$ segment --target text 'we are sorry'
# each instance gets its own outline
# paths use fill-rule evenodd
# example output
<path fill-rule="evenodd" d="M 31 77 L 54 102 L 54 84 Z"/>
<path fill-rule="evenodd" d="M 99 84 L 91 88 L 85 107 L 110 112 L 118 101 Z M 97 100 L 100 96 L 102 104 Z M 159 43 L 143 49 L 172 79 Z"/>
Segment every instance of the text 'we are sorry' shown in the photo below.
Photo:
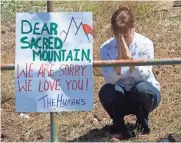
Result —
<path fill-rule="evenodd" d="M 35 67 L 35 63 L 25 63 L 27 64 L 23 67 L 19 67 L 21 66 L 18 64 L 17 65 L 17 79 L 21 78 L 19 77 L 24 77 L 26 78 L 36 76 L 36 77 L 55 76 L 86 76 L 86 71 L 87 65 L 80 65 L 66 64 L 62 64 L 58 65 L 58 69 L 56 64 L 50 64 L 42 63 L 38 70 L 39 71 L 33 71 L 35 70 L 34 65 Z M 33 75 L 34 72 L 38 73 L 35 75 Z"/>

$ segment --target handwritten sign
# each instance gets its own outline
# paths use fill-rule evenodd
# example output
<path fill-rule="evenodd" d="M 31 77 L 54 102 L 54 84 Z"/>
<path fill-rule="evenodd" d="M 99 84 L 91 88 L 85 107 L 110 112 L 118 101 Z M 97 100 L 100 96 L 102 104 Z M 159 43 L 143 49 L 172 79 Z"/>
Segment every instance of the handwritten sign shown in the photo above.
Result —
<path fill-rule="evenodd" d="M 70 111 L 84 111 L 93 109 L 93 69 L 92 65 L 93 61 L 93 47 L 92 12 L 64 12 L 60 13 L 16 13 L 16 48 L 15 71 L 15 81 L 16 103 L 16 112 L 47 112 Z"/>

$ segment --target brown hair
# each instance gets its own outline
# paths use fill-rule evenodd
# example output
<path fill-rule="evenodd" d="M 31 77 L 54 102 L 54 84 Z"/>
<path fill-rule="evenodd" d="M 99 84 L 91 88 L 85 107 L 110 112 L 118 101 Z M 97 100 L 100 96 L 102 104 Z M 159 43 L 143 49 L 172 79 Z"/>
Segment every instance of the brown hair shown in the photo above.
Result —
<path fill-rule="evenodd" d="M 121 5 L 117 11 L 115 11 L 115 12 L 112 16 L 111 20 L 111 24 L 113 32 L 113 33 L 118 32 L 123 33 L 127 33 L 128 31 L 128 29 L 133 28 L 134 28 L 135 24 L 135 19 L 134 15 L 131 10 L 130 8 L 126 7 L 121 7 Z"/>

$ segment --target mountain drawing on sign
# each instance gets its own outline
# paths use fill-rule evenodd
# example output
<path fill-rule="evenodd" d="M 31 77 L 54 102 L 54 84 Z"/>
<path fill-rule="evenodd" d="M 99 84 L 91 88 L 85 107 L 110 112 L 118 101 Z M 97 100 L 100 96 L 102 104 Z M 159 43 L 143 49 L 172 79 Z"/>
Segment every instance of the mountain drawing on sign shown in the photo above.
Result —
<path fill-rule="evenodd" d="M 70 23 L 68 27 L 68 30 L 67 31 L 63 30 L 60 34 L 60 36 L 64 34 L 65 34 L 65 38 L 61 40 L 63 40 L 63 43 L 66 41 L 70 31 L 72 25 L 73 27 L 75 25 L 76 30 L 75 31 L 75 35 L 77 35 L 81 28 L 82 28 L 84 32 L 86 37 L 87 37 L 87 38 L 90 43 L 90 40 L 88 36 L 89 34 L 93 35 L 93 31 L 91 27 L 92 26 L 87 25 L 89 24 L 85 24 L 82 22 L 81 21 L 79 25 L 78 25 L 75 20 L 74 17 L 72 17 Z"/>

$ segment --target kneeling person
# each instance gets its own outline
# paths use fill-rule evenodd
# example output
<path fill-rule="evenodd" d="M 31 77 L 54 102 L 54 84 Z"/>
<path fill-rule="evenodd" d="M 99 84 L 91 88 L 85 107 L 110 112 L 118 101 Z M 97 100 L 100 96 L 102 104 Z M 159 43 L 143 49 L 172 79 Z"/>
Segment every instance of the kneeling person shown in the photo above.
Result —
<path fill-rule="evenodd" d="M 149 113 L 157 107 L 160 102 L 160 85 L 157 80 L 156 80 L 152 71 L 152 66 L 125 66 L 123 67 L 102 67 L 102 74 L 104 77 L 106 84 L 102 86 L 99 92 L 99 97 L 102 105 L 109 115 L 113 120 L 113 124 L 110 129 L 110 133 L 122 133 L 123 137 L 131 137 L 131 133 L 127 129 L 125 125 L 124 118 L 125 115 L 133 114 L 137 116 L 136 126 L 141 130 L 144 135 L 150 133 L 150 129 L 149 125 L 148 120 Z M 121 7 L 112 15 L 111 22 L 112 30 L 114 34 L 114 37 L 108 40 L 101 46 L 100 51 L 100 56 L 101 60 L 116 60 L 149 59 L 154 59 L 154 47 L 152 41 L 148 38 L 142 35 L 135 32 L 135 20 L 134 15 L 130 9 L 126 7 Z"/>

